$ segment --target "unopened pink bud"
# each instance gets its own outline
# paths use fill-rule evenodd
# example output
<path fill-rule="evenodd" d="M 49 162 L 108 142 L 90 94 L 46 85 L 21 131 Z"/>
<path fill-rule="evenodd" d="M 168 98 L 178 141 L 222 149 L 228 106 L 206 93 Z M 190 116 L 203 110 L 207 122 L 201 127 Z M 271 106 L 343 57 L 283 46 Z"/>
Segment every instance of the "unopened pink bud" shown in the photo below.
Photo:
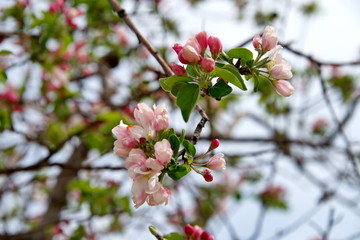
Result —
<path fill-rule="evenodd" d="M 205 169 L 203 173 L 203 178 L 204 176 L 205 181 L 210 182 L 214 181 L 213 180 L 213 177 L 211 173 L 208 169 Z"/>
<path fill-rule="evenodd" d="M 222 51 L 222 44 L 219 38 L 218 38 L 214 36 L 210 36 L 208 39 L 208 43 L 213 59 L 216 59 L 218 56 Z"/>
<path fill-rule="evenodd" d="M 220 144 L 220 143 L 219 139 L 215 139 L 211 142 L 210 147 L 211 150 L 218 148 Z"/>
<path fill-rule="evenodd" d="M 255 49 L 258 49 L 261 44 L 261 39 L 259 34 L 256 34 L 253 39 L 252 42 L 253 45 Z"/>
<path fill-rule="evenodd" d="M 267 26 L 264 30 L 262 37 L 262 47 L 265 52 L 266 52 L 276 47 L 276 46 L 278 42 L 278 37 L 275 28 L 270 26 Z"/>
<path fill-rule="evenodd" d="M 215 67 L 215 63 L 214 59 L 210 58 L 204 58 L 202 59 L 201 59 L 200 63 L 200 67 L 207 72 L 211 72 L 213 71 Z"/>
<path fill-rule="evenodd" d="M 175 43 L 173 47 L 172 47 L 174 51 L 175 51 L 178 55 L 181 50 L 182 50 L 183 46 L 181 44 L 177 43 L 176 44 Z"/>
<path fill-rule="evenodd" d="M 200 237 L 201 240 L 208 240 L 212 237 L 208 231 L 204 231 L 204 233 L 203 231 Z"/>
<path fill-rule="evenodd" d="M 198 33 L 195 37 L 198 42 L 200 46 L 201 53 L 204 53 L 208 45 L 208 40 L 207 33 L 205 32 L 201 32 L 199 33 Z"/>
<path fill-rule="evenodd" d="M 206 167 L 215 171 L 218 171 L 225 168 L 226 164 L 226 162 L 224 158 L 223 159 L 224 155 L 225 154 L 219 153 L 211 157 L 206 165 Z"/>
<path fill-rule="evenodd" d="M 175 75 L 179 76 L 183 76 L 186 72 L 185 68 L 182 66 L 175 63 L 170 63 L 170 66 L 172 70 L 175 74 Z"/>
<path fill-rule="evenodd" d="M 278 94 L 285 97 L 288 97 L 292 95 L 295 89 L 294 88 L 289 81 L 283 80 L 279 80 L 274 82 L 275 89 Z"/>
<path fill-rule="evenodd" d="M 189 224 L 187 224 L 186 226 L 185 224 L 184 231 L 187 236 L 188 236 L 192 235 L 194 232 L 194 227 Z"/>
<path fill-rule="evenodd" d="M 179 51 L 178 57 L 181 62 L 185 64 L 188 63 L 195 63 L 199 61 L 200 59 L 199 52 L 193 46 L 189 45 L 185 45 L 180 52 Z"/>

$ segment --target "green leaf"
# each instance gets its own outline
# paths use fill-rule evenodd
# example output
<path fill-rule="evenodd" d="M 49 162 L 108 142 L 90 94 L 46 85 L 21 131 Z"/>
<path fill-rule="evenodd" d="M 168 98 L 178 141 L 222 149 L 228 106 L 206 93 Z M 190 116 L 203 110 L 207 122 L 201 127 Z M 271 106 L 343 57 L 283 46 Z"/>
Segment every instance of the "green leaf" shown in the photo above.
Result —
<path fill-rule="evenodd" d="M 246 92 L 247 88 L 241 75 L 240 75 L 239 71 L 235 66 L 231 65 L 226 65 L 221 69 L 225 69 L 231 72 L 232 73 L 233 73 L 240 83 L 241 87 L 238 87 Z"/>
<path fill-rule="evenodd" d="M 165 91 L 170 92 L 172 88 L 176 83 L 183 82 L 189 82 L 193 80 L 191 77 L 182 77 L 174 75 L 167 78 L 162 78 L 159 80 L 160 84 L 160 85 Z"/>
<path fill-rule="evenodd" d="M 189 173 L 191 170 L 190 166 L 186 164 L 181 164 L 183 165 L 175 165 L 169 168 L 168 170 L 168 174 L 172 179 L 176 181 L 180 179 Z"/>
<path fill-rule="evenodd" d="M 193 77 L 197 77 L 196 71 L 194 70 L 194 66 L 193 66 L 189 64 L 188 64 L 186 68 L 186 71 L 189 75 Z"/>
<path fill-rule="evenodd" d="M 181 110 L 182 115 L 185 122 L 187 122 L 192 111 L 199 97 L 200 91 L 199 86 L 196 84 L 187 84 L 180 88 L 178 92 L 176 103 Z"/>
<path fill-rule="evenodd" d="M 239 58 L 247 60 L 251 60 L 253 59 L 253 55 L 251 51 L 245 48 L 236 48 L 229 50 L 227 53 L 228 56 L 234 58 Z"/>
<path fill-rule="evenodd" d="M 175 159 L 177 159 L 177 155 L 180 147 L 180 142 L 177 136 L 176 135 L 172 135 L 169 137 L 169 141 L 171 145 L 171 147 L 174 152 L 174 154 L 173 154 Z"/>
<path fill-rule="evenodd" d="M 175 84 L 171 89 L 171 93 L 175 96 L 177 96 L 178 92 L 182 86 L 183 88 L 183 86 L 187 84 L 184 82 L 179 82 Z"/>
<path fill-rule="evenodd" d="M 218 82 L 213 86 L 214 87 L 209 88 L 209 93 L 212 97 L 217 98 L 221 98 L 231 93 L 232 92 L 232 88 L 222 80 Z"/>
<path fill-rule="evenodd" d="M 12 52 L 8 50 L 0 50 L 0 55 L 7 55 L 12 54 Z"/>
<path fill-rule="evenodd" d="M 186 153 L 187 153 L 191 156 L 194 157 L 196 153 L 196 149 L 194 145 L 187 140 L 184 140 L 183 145 L 185 149 Z"/>
<path fill-rule="evenodd" d="M 122 114 L 119 113 L 115 111 L 111 111 L 109 112 L 103 113 L 99 115 L 98 114 L 97 120 L 104 121 L 112 122 L 116 122 L 117 123 L 121 121 L 119 120 L 123 120 L 123 118 Z"/>
<path fill-rule="evenodd" d="M 184 141 L 186 132 L 183 128 L 182 131 L 180 138 L 179 139 L 181 144 L 183 141 Z"/>
<path fill-rule="evenodd" d="M 181 234 L 174 232 L 175 233 L 171 233 L 163 236 L 164 239 L 171 240 L 185 240 L 185 239 Z"/>
<path fill-rule="evenodd" d="M 215 67 L 214 71 L 211 73 L 213 76 L 217 76 L 223 79 L 224 80 L 229 82 L 233 84 L 239 88 L 243 90 L 246 90 L 246 87 L 244 83 L 240 81 L 236 75 L 234 75 L 230 67 L 225 68 L 225 66 L 222 68 Z M 228 65 L 226 66 L 230 66 L 232 65 Z"/>
<path fill-rule="evenodd" d="M 0 82 L 6 82 L 7 78 L 7 75 L 5 71 L 3 71 L 0 67 Z"/>

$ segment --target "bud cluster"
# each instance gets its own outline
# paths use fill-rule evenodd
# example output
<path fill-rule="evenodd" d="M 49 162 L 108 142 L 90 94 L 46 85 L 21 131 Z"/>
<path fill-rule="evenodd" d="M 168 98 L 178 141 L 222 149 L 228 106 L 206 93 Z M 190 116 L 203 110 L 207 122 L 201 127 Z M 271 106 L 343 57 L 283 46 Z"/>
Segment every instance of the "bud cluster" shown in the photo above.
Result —
<path fill-rule="evenodd" d="M 179 61 L 184 64 L 189 64 L 193 66 L 199 78 L 211 80 L 207 73 L 209 73 L 213 71 L 215 67 L 215 61 L 219 56 L 222 51 L 222 44 L 219 38 L 212 36 L 208 37 L 206 32 L 201 32 L 196 34 L 194 38 L 189 38 L 186 42 L 184 46 L 178 43 L 173 46 L 173 50 L 177 53 Z M 184 67 L 175 63 L 170 63 L 170 66 L 175 74 L 175 75 L 180 76 L 188 76 L 187 72 Z M 206 50 L 209 49 L 211 56 L 206 53 Z"/>
<path fill-rule="evenodd" d="M 252 42 L 254 47 L 259 54 L 254 63 L 254 64 L 259 69 L 254 69 L 255 74 L 262 75 L 262 71 L 257 70 L 265 67 L 267 70 L 267 74 L 269 74 L 264 76 L 269 79 L 272 83 L 277 93 L 282 96 L 286 97 L 291 96 L 294 91 L 294 88 L 288 80 L 293 77 L 291 70 L 291 65 L 278 53 L 281 47 L 278 43 L 278 37 L 275 28 L 268 25 L 264 30 L 261 38 L 259 34 L 255 35 Z M 260 58 L 266 54 L 269 55 L 263 59 Z"/>
<path fill-rule="evenodd" d="M 211 234 L 207 231 L 203 231 L 201 227 L 197 226 L 198 225 L 193 226 L 189 224 L 188 224 L 184 226 L 184 231 L 188 240 L 213 240 L 215 239 L 214 236 L 210 235 Z"/>

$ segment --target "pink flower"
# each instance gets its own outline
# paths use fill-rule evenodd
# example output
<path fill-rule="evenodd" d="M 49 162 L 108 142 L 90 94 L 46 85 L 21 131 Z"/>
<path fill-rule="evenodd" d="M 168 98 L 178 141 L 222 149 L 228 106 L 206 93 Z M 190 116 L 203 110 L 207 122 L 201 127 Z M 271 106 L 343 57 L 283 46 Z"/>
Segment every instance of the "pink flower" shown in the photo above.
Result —
<path fill-rule="evenodd" d="M 138 175 L 134 180 L 131 191 L 133 195 L 132 199 L 135 204 L 135 208 L 137 208 L 141 206 L 147 199 L 149 195 L 154 193 L 158 191 L 162 186 L 158 179 L 159 174 L 154 174 L 152 175 Z"/>
<path fill-rule="evenodd" d="M 261 39 L 259 34 L 256 34 L 253 39 L 252 42 L 253 45 L 255 49 L 258 49 L 261 44 Z"/>
<path fill-rule="evenodd" d="M 172 70 L 175 74 L 175 75 L 179 76 L 183 76 L 186 72 L 185 68 L 182 66 L 172 62 L 171 64 L 170 62 L 170 66 Z"/>
<path fill-rule="evenodd" d="M 64 70 L 59 67 L 54 67 L 50 74 L 49 73 L 50 82 L 48 86 L 47 87 L 49 91 L 54 90 L 56 90 L 63 87 L 64 85 L 68 83 L 69 79 L 68 72 Z"/>
<path fill-rule="evenodd" d="M 65 3 L 65 1 L 63 0 L 56 0 L 52 2 L 49 7 L 49 11 L 52 13 L 56 13 L 61 11 Z"/>
<path fill-rule="evenodd" d="M 205 51 L 208 45 L 208 40 L 207 33 L 205 32 L 202 32 L 198 33 L 195 37 L 200 46 L 200 51 L 202 55 Z"/>
<path fill-rule="evenodd" d="M 215 171 L 218 171 L 222 169 L 225 169 L 226 163 L 225 159 L 223 158 L 225 154 L 219 153 L 211 157 L 206 165 L 206 167 Z"/>
<path fill-rule="evenodd" d="M 292 95 L 295 89 L 294 88 L 289 81 L 283 80 L 277 80 L 279 81 L 274 81 L 273 83 L 275 87 L 276 92 L 280 95 L 286 97 L 288 97 Z"/>
<path fill-rule="evenodd" d="M 145 133 L 143 128 L 139 126 L 129 126 L 125 124 L 121 121 L 120 124 L 112 129 L 112 133 L 114 134 L 117 139 L 114 144 L 114 152 L 119 156 L 124 157 L 128 156 L 128 155 L 132 148 L 133 148 L 137 147 L 139 139 L 145 136 Z"/>
<path fill-rule="evenodd" d="M 144 103 L 139 103 L 136 107 L 134 111 L 134 117 L 137 122 L 144 128 L 147 135 L 146 137 L 150 137 L 150 138 L 154 137 L 155 132 L 154 131 L 153 126 L 155 114 L 153 110 L 147 105 Z"/>
<path fill-rule="evenodd" d="M 161 105 L 155 105 L 153 106 L 154 112 L 154 128 L 156 131 L 160 131 L 169 128 L 169 123 L 168 112 L 164 104 L 159 104 Z"/>
<path fill-rule="evenodd" d="M 210 36 L 208 39 L 208 43 L 213 60 L 214 58 L 215 60 L 222 51 L 222 44 L 219 38 L 218 38 L 214 36 Z"/>
<path fill-rule="evenodd" d="M 292 78 L 291 65 L 283 58 L 281 54 L 276 54 L 275 61 L 275 65 L 271 67 L 269 72 L 271 76 L 272 76 L 276 79 L 288 79 Z"/>
<path fill-rule="evenodd" d="M 210 58 L 203 58 L 200 63 L 200 67 L 207 72 L 211 72 L 213 71 L 215 67 L 215 63 L 214 59 Z"/>
<path fill-rule="evenodd" d="M 178 57 L 180 62 L 184 63 L 182 64 L 194 63 L 198 62 L 200 59 L 199 53 L 194 47 L 189 45 L 185 45 L 181 51 L 179 53 Z"/>
<path fill-rule="evenodd" d="M 171 194 L 170 190 L 162 186 L 161 186 L 159 190 L 154 193 L 149 195 L 147 200 L 149 205 L 152 206 L 163 204 L 163 202 L 166 206 L 168 202 Z"/>
<path fill-rule="evenodd" d="M 275 28 L 271 26 L 267 26 L 264 30 L 263 34 L 262 35 L 262 48 L 264 52 L 266 52 L 276 47 L 276 46 L 278 42 L 278 37 Z"/>
<path fill-rule="evenodd" d="M 71 27 L 75 29 L 79 27 L 78 26 L 74 21 L 74 18 L 82 15 L 83 13 L 83 11 L 77 8 L 69 8 L 65 9 L 64 13 L 67 24 Z"/>
<path fill-rule="evenodd" d="M 10 103 L 15 103 L 19 101 L 20 99 L 19 95 L 18 94 L 12 85 L 7 85 L 6 90 L 4 92 L 0 93 L 0 99 L 2 98 L 9 102 Z"/>
<path fill-rule="evenodd" d="M 172 151 L 171 146 L 168 140 L 164 139 L 160 142 L 157 142 L 154 147 L 155 149 L 155 154 L 156 158 L 160 163 L 164 165 L 170 162 L 171 158 L 173 154 L 173 149 Z"/>

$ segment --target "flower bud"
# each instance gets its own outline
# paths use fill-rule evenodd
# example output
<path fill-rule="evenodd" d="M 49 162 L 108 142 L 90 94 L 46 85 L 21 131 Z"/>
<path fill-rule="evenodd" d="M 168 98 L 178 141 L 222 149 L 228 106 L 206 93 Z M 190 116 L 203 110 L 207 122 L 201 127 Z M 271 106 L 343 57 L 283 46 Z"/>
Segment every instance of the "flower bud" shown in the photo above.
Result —
<path fill-rule="evenodd" d="M 213 236 L 212 237 L 208 231 L 206 231 L 202 232 L 202 234 L 200 235 L 200 239 L 203 240 L 209 240 L 214 239 Z"/>
<path fill-rule="evenodd" d="M 186 72 L 185 68 L 182 66 L 172 62 L 171 64 L 170 62 L 170 66 L 172 70 L 175 74 L 177 76 L 183 76 Z"/>
<path fill-rule="evenodd" d="M 178 55 L 181 50 L 182 50 L 183 46 L 181 44 L 177 43 L 176 44 L 175 43 L 173 47 L 172 47 L 174 51 L 175 51 Z"/>
<path fill-rule="evenodd" d="M 215 154 L 215 155 L 211 157 L 206 165 L 206 167 L 215 171 L 218 171 L 222 169 L 225 169 L 226 163 L 225 159 L 223 158 L 224 156 L 224 154 L 220 153 L 219 154 Z"/>
<path fill-rule="evenodd" d="M 211 142 L 209 150 L 211 150 L 215 149 L 219 147 L 220 143 L 219 139 L 215 139 Z"/>
<path fill-rule="evenodd" d="M 253 45 L 256 50 L 258 49 L 261 44 L 261 39 L 259 34 L 256 34 L 253 39 L 252 42 Z"/>
<path fill-rule="evenodd" d="M 273 83 L 275 87 L 276 92 L 280 95 L 286 97 L 288 97 L 292 95 L 295 89 L 294 88 L 289 81 L 283 80 L 277 80 L 279 81 L 274 81 L 274 83 Z"/>
<path fill-rule="evenodd" d="M 215 67 L 215 63 L 214 59 L 210 58 L 203 58 L 200 63 L 200 67 L 207 72 L 211 72 L 213 71 Z"/>
<path fill-rule="evenodd" d="M 210 36 L 208 39 L 208 43 L 213 60 L 214 58 L 215 60 L 222 51 L 222 44 L 219 38 L 218 38 L 214 36 Z"/>
<path fill-rule="evenodd" d="M 185 64 L 190 63 L 195 63 L 199 61 L 200 59 L 199 52 L 193 46 L 189 45 L 185 45 L 179 53 L 178 55 L 179 61 Z"/>
<path fill-rule="evenodd" d="M 204 176 L 205 181 L 210 182 L 214 181 L 213 180 L 213 177 L 211 173 L 208 169 L 205 169 L 203 173 L 203 178 Z"/>
<path fill-rule="evenodd" d="M 195 38 L 198 42 L 200 46 L 200 52 L 203 54 L 205 51 L 208 45 L 208 40 L 207 33 L 205 32 L 202 32 L 198 33 L 195 37 Z"/>
<path fill-rule="evenodd" d="M 189 224 L 187 224 L 186 226 L 185 224 L 184 231 L 187 236 L 191 236 L 194 232 L 194 227 Z"/>
<path fill-rule="evenodd" d="M 262 37 L 262 47 L 264 51 L 265 52 L 266 52 L 276 47 L 278 41 L 278 37 L 275 28 L 270 26 L 267 26 L 264 30 Z"/>

